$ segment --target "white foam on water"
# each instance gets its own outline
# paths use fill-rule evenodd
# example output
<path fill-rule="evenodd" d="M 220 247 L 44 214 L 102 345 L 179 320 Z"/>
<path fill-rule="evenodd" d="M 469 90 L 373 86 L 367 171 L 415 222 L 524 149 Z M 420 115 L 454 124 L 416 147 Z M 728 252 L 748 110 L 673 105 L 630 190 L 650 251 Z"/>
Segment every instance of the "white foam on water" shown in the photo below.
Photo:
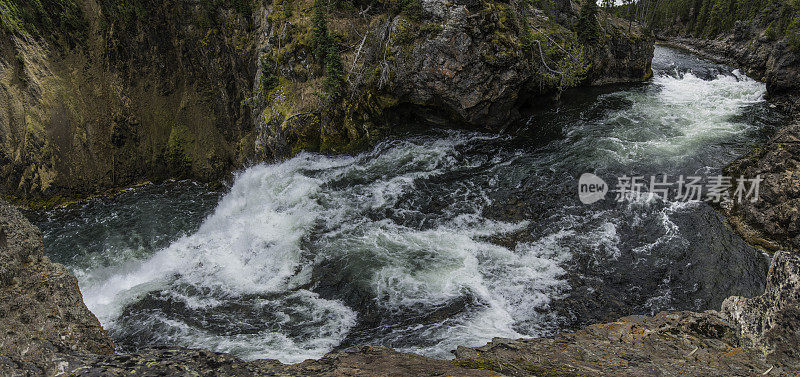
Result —
<path fill-rule="evenodd" d="M 276 334 L 256 334 L 241 338 L 221 339 L 203 335 L 201 331 L 190 331 L 177 324 L 173 342 L 194 346 L 206 346 L 219 350 L 239 349 L 238 354 L 264 356 L 263 350 L 286 350 L 285 360 L 295 360 L 290 354 L 299 357 L 319 357 L 340 341 L 355 321 L 355 313 L 340 303 L 323 299 L 297 288 L 308 282 L 309 274 L 303 268 L 308 262 L 303 259 L 301 243 L 315 224 L 321 209 L 316 200 L 322 181 L 299 173 L 300 169 L 317 170 L 333 169 L 351 160 L 346 158 L 331 159 L 308 155 L 301 155 L 284 163 L 254 167 L 239 175 L 230 193 L 223 198 L 216 209 L 195 234 L 183 238 L 146 259 L 131 261 L 121 266 L 102 268 L 84 275 L 81 284 L 87 306 L 96 314 L 105 326 L 113 327 L 125 307 L 149 292 L 167 290 L 177 284 L 206 288 L 220 296 L 232 299 L 239 295 L 281 293 L 304 294 L 310 310 L 324 309 L 327 314 L 329 331 L 320 331 L 319 336 L 304 344 L 290 347 L 283 343 L 277 348 L 270 347 Z M 193 297 L 184 300 L 191 307 L 219 304 L 219 298 Z"/>
<path fill-rule="evenodd" d="M 479 215 L 487 196 L 470 188 L 452 195 L 477 198 L 473 212 L 459 213 L 428 230 L 412 229 L 387 219 L 375 221 L 368 214 L 375 210 L 396 210 L 397 201 L 415 189 L 415 182 L 458 168 L 468 168 L 472 162 L 461 159 L 457 147 L 486 139 L 485 135 L 453 133 L 434 140 L 407 140 L 383 144 L 373 153 L 350 158 L 303 154 L 282 163 L 252 167 L 238 176 L 232 188 L 195 234 L 184 237 L 150 256 L 107 268 L 98 268 L 83 275 L 81 282 L 87 305 L 113 331 L 126 307 L 153 292 L 168 293 L 169 299 L 183 302 L 189 310 L 214 309 L 245 295 L 267 295 L 270 303 L 301 297 L 294 314 L 285 318 L 296 328 L 304 328 L 296 313 L 306 312 L 308 334 L 299 337 L 281 330 L 242 334 L 217 334 L 187 323 L 174 316 L 156 311 L 141 325 L 160 329 L 153 340 L 233 353 L 244 358 L 275 358 L 288 363 L 321 356 L 339 344 L 356 323 L 357 313 L 339 301 L 322 298 L 303 287 L 310 282 L 314 265 L 333 257 L 365 265 L 363 271 L 379 305 L 390 312 L 415 307 L 433 307 L 468 294 L 481 304 L 479 309 L 455 320 L 438 323 L 420 331 L 431 338 L 436 346 L 420 352 L 442 356 L 457 344 L 479 344 L 497 336 L 517 336 L 524 333 L 514 328 L 522 320 L 531 319 L 565 288 L 558 261 L 566 257 L 567 250 L 555 251 L 545 244 L 508 250 L 483 239 L 495 235 L 523 230 L 528 222 L 506 223 L 488 220 Z M 303 243 L 315 236 L 318 249 L 308 250 Z M 206 290 L 187 294 L 185 286 Z M 279 330 L 289 323 L 270 324 Z"/>
<path fill-rule="evenodd" d="M 656 75 L 653 80 L 656 88 L 615 93 L 607 96 L 619 96 L 631 102 L 631 107 L 609 113 L 603 122 L 611 127 L 596 129 L 597 155 L 598 162 L 608 160 L 631 164 L 649 159 L 662 160 L 676 159 L 693 155 L 711 140 L 720 140 L 744 132 L 751 127 L 747 123 L 735 120 L 733 116 L 739 114 L 744 107 L 764 101 L 765 85 L 749 78 L 737 71 L 729 75 L 721 74 L 710 80 L 704 80 L 689 72 L 682 75 Z"/>
<path fill-rule="evenodd" d="M 404 286 L 383 287 L 383 280 L 376 283 L 383 289 L 390 288 L 393 294 L 403 298 L 402 304 L 413 304 L 420 299 L 430 304 L 449 299 L 448 294 L 468 289 L 483 305 L 479 311 L 473 312 L 461 319 L 418 329 L 419 337 L 439 340 L 432 345 L 401 347 L 402 351 L 418 353 L 435 357 L 453 358 L 449 351 L 459 346 L 480 346 L 495 337 L 516 338 L 526 336 L 540 336 L 548 334 L 557 318 L 547 310 L 552 300 L 560 297 L 568 288 L 568 284 L 562 279 L 566 272 L 560 265 L 572 256 L 569 250 L 559 245 L 559 240 L 570 236 L 571 232 L 560 232 L 531 243 L 518 245 L 514 251 L 495 245 L 473 241 L 467 237 L 459 240 L 458 252 L 462 254 L 454 259 L 463 261 L 457 274 L 442 274 L 440 269 L 424 276 L 423 279 L 434 280 L 434 284 L 411 284 L 411 291 Z M 419 281 L 412 271 L 393 271 L 388 274 L 394 277 L 400 276 L 415 282 Z M 431 292 L 430 287 L 444 288 Z"/>
<path fill-rule="evenodd" d="M 264 303 L 278 320 L 272 324 L 274 331 L 263 331 L 256 333 L 216 333 L 204 330 L 173 317 L 158 312 L 152 313 L 142 324 L 163 330 L 156 333 L 153 340 L 190 347 L 200 347 L 233 354 L 248 360 L 269 358 L 281 360 L 286 363 L 296 363 L 311 358 L 320 358 L 338 344 L 351 328 L 355 325 L 356 317 L 354 313 L 335 301 L 320 299 L 315 293 L 304 290 L 299 290 L 288 295 L 277 302 L 271 300 Z M 289 328 L 300 329 L 289 335 L 280 329 Z"/>

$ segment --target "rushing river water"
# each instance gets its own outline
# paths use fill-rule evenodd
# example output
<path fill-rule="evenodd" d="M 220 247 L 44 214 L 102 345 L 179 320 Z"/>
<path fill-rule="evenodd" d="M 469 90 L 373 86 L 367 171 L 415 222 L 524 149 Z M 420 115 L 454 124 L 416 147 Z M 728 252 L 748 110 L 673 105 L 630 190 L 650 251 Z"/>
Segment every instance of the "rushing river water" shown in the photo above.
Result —
<path fill-rule="evenodd" d="M 335 157 L 304 153 L 282 163 L 257 165 L 240 173 L 225 194 L 185 181 L 135 188 L 113 198 L 97 199 L 63 209 L 30 215 L 43 230 L 47 253 L 77 274 L 86 304 L 100 319 L 122 351 L 155 344 L 176 344 L 230 352 L 245 358 L 276 358 L 288 363 L 318 357 L 335 348 L 359 344 L 377 344 L 442 358 L 458 345 L 482 345 L 493 337 L 542 336 L 623 315 L 673 309 L 714 309 L 729 295 L 756 295 L 763 289 L 767 259 L 732 233 L 708 203 L 646 200 L 619 203 L 611 199 L 584 206 L 577 198 L 577 177 L 590 171 L 612 182 L 620 175 L 711 175 L 764 139 L 783 120 L 764 100 L 765 86 L 729 69 L 677 51 L 658 47 L 654 63 L 655 77 L 647 84 L 622 88 L 568 92 L 559 108 L 533 114 L 526 125 L 509 136 L 455 131 L 429 131 L 391 139 L 360 155 Z"/>

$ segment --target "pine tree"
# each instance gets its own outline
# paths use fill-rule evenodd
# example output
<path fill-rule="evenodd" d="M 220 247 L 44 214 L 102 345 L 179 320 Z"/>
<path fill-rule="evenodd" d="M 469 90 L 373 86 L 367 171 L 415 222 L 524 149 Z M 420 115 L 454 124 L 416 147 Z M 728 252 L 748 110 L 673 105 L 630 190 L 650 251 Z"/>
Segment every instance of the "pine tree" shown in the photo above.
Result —
<path fill-rule="evenodd" d="M 327 22 L 326 17 L 327 7 L 326 0 L 315 0 L 313 5 L 312 22 L 312 29 L 314 45 L 314 53 L 317 59 L 322 59 L 326 56 L 329 36 L 327 28 Z"/>
<path fill-rule="evenodd" d="M 597 18 L 598 8 L 596 0 L 585 0 L 581 8 L 577 25 L 578 30 L 577 31 L 580 38 L 586 41 L 595 41 L 599 40 L 600 34 L 600 27 Z"/>
<path fill-rule="evenodd" d="M 632 25 L 635 15 L 633 12 L 636 0 L 622 0 L 623 2 L 623 6 L 627 9 L 628 15 L 629 25 L 628 32 L 630 32 L 632 27 Z"/>
<path fill-rule="evenodd" d="M 333 99 L 337 98 L 341 93 L 344 82 L 344 74 L 343 67 L 337 46 L 332 42 L 327 48 L 325 60 L 325 78 L 323 81 L 323 86 L 327 94 Z"/>
<path fill-rule="evenodd" d="M 711 0 L 703 0 L 702 4 L 697 21 L 695 25 L 695 29 L 694 31 L 696 35 L 700 35 L 705 32 L 711 8 L 713 5 Z"/>

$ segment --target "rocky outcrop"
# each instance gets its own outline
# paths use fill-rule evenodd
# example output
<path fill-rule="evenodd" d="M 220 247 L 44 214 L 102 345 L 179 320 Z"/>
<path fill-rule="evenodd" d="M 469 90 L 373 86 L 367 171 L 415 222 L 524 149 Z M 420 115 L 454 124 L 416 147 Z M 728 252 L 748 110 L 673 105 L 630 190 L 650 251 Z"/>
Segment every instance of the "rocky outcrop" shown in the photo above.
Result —
<path fill-rule="evenodd" d="M 341 153 L 378 139 L 388 132 L 413 124 L 463 127 L 498 131 L 519 119 L 519 110 L 552 97 L 565 88 L 583 85 L 638 82 L 651 77 L 652 38 L 638 27 L 629 30 L 617 19 L 605 16 L 597 17 L 602 36 L 596 41 L 581 40 L 574 29 L 578 14 L 577 5 L 570 1 L 560 0 L 547 7 L 535 8 L 526 3 L 495 1 L 465 2 L 417 1 L 409 0 L 399 8 L 385 5 L 360 5 L 360 12 L 330 9 L 323 21 L 308 20 L 297 7 L 286 8 L 286 2 L 276 2 L 266 10 L 259 61 L 263 78 L 275 76 L 274 80 L 257 80 L 252 104 L 260 133 L 260 142 L 276 156 L 306 149 Z M 328 49 L 342 52 L 336 58 L 307 47 L 319 43 L 320 39 L 329 41 Z M 341 128 L 324 127 L 323 133 L 308 124 L 324 124 L 331 119 L 341 119 Z M 335 76 L 338 63 L 347 79 L 338 87 L 329 79 Z M 314 22 L 326 25 L 328 32 L 320 34 Z M 315 69 L 321 59 L 325 61 L 325 70 Z"/>
<path fill-rule="evenodd" d="M 725 170 L 727 175 L 735 177 L 743 176 L 752 178 L 760 176 L 765 180 L 760 184 L 759 201 L 735 203 L 722 209 L 734 229 L 749 243 L 773 252 L 784 249 L 797 250 L 800 246 L 800 126 L 795 119 L 791 124 L 781 129 L 764 145 L 729 165 Z M 800 110 L 800 53 L 789 48 L 785 41 L 767 38 L 765 30 L 754 27 L 749 28 L 739 25 L 731 32 L 710 40 L 687 37 L 669 37 L 664 43 L 684 48 L 707 58 L 742 68 L 751 76 L 767 83 L 768 94 L 772 102 L 781 106 L 796 119 Z"/>
<path fill-rule="evenodd" d="M 0 31 L 0 191 L 4 197 L 28 206 L 50 205 L 103 192 L 110 188 L 128 186 L 144 180 L 187 177 L 209 182 L 223 177 L 232 167 L 241 165 L 253 156 L 253 136 L 249 110 L 240 104 L 249 94 L 255 73 L 253 44 L 255 29 L 251 8 L 192 1 L 147 1 L 44 0 L 35 2 L 3 1 L 3 27 Z"/>
<path fill-rule="evenodd" d="M 72 369 L 82 364 L 82 358 L 89 354 L 113 354 L 113 344 L 95 316 L 85 306 L 75 278 L 63 266 L 52 263 L 43 254 L 43 246 L 40 232 L 10 205 L 0 202 L 0 374 L 4 376 L 25 375 L 52 375 Z"/>
<path fill-rule="evenodd" d="M 739 22 L 729 31 L 720 34 L 712 39 L 693 38 L 691 32 L 686 32 L 686 26 L 678 24 L 671 28 L 660 31 L 664 43 L 688 49 L 706 58 L 741 68 L 751 76 L 766 83 L 770 101 L 782 107 L 795 118 L 791 123 L 777 132 L 767 143 L 729 165 L 726 169 L 726 174 L 735 177 L 741 176 L 754 178 L 760 175 L 764 180 L 760 185 L 759 200 L 755 202 L 734 203 L 728 207 L 722 208 L 733 228 L 749 243 L 773 252 L 784 249 L 797 251 L 800 245 L 800 125 L 797 121 L 800 110 L 800 51 L 787 42 L 788 38 L 778 38 L 771 34 L 769 26 L 776 17 L 769 8 L 749 23 Z"/>
<path fill-rule="evenodd" d="M 481 367 L 497 371 L 509 376 L 749 376 L 760 375 L 769 370 L 780 376 L 784 371 L 773 368 L 762 360 L 761 354 L 755 350 L 741 347 L 737 331 L 716 312 L 709 311 L 704 313 L 681 312 L 673 313 L 661 313 L 653 317 L 643 316 L 624 317 L 614 322 L 589 326 L 574 333 L 560 334 L 552 338 L 524 339 L 517 340 L 497 339 L 482 347 L 472 348 L 461 347 L 455 351 L 457 363 L 464 366 Z"/>
<path fill-rule="evenodd" d="M 786 367 L 792 370 L 800 370 L 800 351 L 797 346 L 800 342 L 800 329 L 797 324 L 800 319 L 800 255 L 784 252 L 776 254 L 771 264 L 766 290 L 763 295 L 753 298 L 731 297 L 723 303 L 722 311 L 738 328 L 746 345 L 760 349 L 766 356 L 768 362 Z"/>
<path fill-rule="evenodd" d="M 604 34 L 596 42 L 581 41 L 573 29 L 578 14 L 574 2 L 559 0 L 545 7 L 499 1 L 459 2 L 418 0 L 361 2 L 353 1 L 276 0 L 270 3 L 239 0 L 213 2 L 188 0 L 152 1 L 42 0 L 35 2 L 6 0 L 0 34 L 0 195 L 29 207 L 53 205 L 145 181 L 179 177 L 216 182 L 248 164 L 284 158 L 302 150 L 351 153 L 410 123 L 499 130 L 516 119 L 518 109 L 550 97 L 569 86 L 640 81 L 649 75 L 653 41 L 639 29 L 629 31 L 612 18 L 598 17 Z"/>
<path fill-rule="evenodd" d="M 733 203 L 722 208 L 733 228 L 749 243 L 775 253 L 769 270 L 765 294 L 753 298 L 731 297 L 723 302 L 721 313 L 737 330 L 741 337 L 742 345 L 761 351 L 769 364 L 778 366 L 785 371 L 797 371 L 800 367 L 797 345 L 800 341 L 800 256 L 796 253 L 800 248 L 800 125 L 797 121 L 800 110 L 800 52 L 797 48 L 796 23 L 781 26 L 781 19 L 796 18 L 797 14 L 786 10 L 798 4 L 788 2 L 777 2 L 772 6 L 757 9 L 756 17 L 746 22 L 737 21 L 732 29 L 719 34 L 714 38 L 699 39 L 691 37 L 690 29 L 680 22 L 661 31 L 667 43 L 686 48 L 708 58 L 742 68 L 751 76 L 766 83 L 771 101 L 785 108 L 795 119 L 781 129 L 765 144 L 729 165 L 724 171 L 728 176 L 762 177 L 758 200 Z M 775 31 L 780 28 L 784 31 L 784 36 Z M 693 24 L 698 20 L 683 20 Z"/>
<path fill-rule="evenodd" d="M 174 348 L 159 348 L 140 351 L 135 354 L 90 357 L 85 360 L 86 366 L 73 371 L 70 375 L 77 376 L 205 376 L 274 376 L 289 377 L 312 376 L 393 377 L 457 376 L 462 377 L 484 377 L 499 376 L 496 372 L 484 370 L 464 368 L 454 362 L 427 358 L 417 355 L 400 353 L 384 347 L 373 347 L 365 346 L 330 353 L 319 360 L 309 360 L 295 365 L 286 365 L 274 360 L 259 360 L 246 362 L 230 355 L 201 350 Z"/>
<path fill-rule="evenodd" d="M 735 176 L 756 177 L 760 175 L 763 180 L 760 186 L 759 201 L 736 203 L 725 210 L 731 223 L 738 232 L 750 243 L 772 251 L 783 249 L 792 250 L 800 250 L 800 124 L 796 123 L 778 131 L 776 135 L 764 145 L 731 164 L 726 170 L 726 175 Z"/>
<path fill-rule="evenodd" d="M 606 36 L 613 35 L 614 37 L 608 39 L 607 43 L 595 45 L 592 64 L 591 85 L 602 85 L 637 82 L 642 78 L 648 78 L 652 76 L 651 66 L 654 46 L 648 43 L 643 43 L 642 38 L 649 38 L 638 24 L 633 26 L 622 19 L 607 17 L 604 20 Z M 632 33 L 625 33 L 626 29 Z"/>

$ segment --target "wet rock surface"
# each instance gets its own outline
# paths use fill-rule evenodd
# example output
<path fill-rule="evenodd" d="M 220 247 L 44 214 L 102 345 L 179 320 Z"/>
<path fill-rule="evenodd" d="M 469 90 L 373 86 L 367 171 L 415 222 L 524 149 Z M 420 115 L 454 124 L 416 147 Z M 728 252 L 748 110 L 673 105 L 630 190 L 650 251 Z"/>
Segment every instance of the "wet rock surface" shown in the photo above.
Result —
<path fill-rule="evenodd" d="M 563 77 L 549 79 L 542 77 L 548 68 L 541 66 L 540 60 L 550 58 L 540 55 L 536 48 L 529 52 L 524 44 L 524 30 L 514 31 L 523 27 L 511 16 L 519 10 L 498 3 L 498 11 L 473 11 L 463 6 L 448 7 L 442 20 L 432 20 L 443 24 L 441 34 L 423 35 L 422 40 L 412 46 L 392 46 L 390 53 L 396 56 L 395 63 L 391 65 L 387 93 L 401 103 L 424 104 L 455 115 L 458 121 L 474 128 L 499 129 L 520 118 L 518 111 L 532 97 L 546 97 L 559 85 L 573 86 L 582 81 L 579 74 L 566 68 L 552 67 Z M 653 46 L 646 32 L 637 27 L 627 34 L 622 20 L 602 17 L 604 32 L 614 36 L 595 43 L 586 43 L 585 50 L 569 51 L 577 57 L 566 56 L 562 58 L 576 66 L 586 65 L 586 84 L 594 85 L 639 82 L 651 76 L 650 61 L 653 55 Z M 543 17 L 530 17 L 532 32 L 535 37 L 538 30 L 548 30 L 564 46 L 578 42 L 568 40 L 570 20 L 577 18 L 577 13 L 570 7 L 565 7 L 549 18 L 566 20 L 559 24 Z M 397 33 L 402 27 L 403 18 L 398 18 L 390 31 Z M 578 80 L 571 84 L 557 83 L 557 80 Z"/>
<path fill-rule="evenodd" d="M 726 210 L 732 225 L 750 243 L 774 251 L 784 248 L 798 250 L 800 246 L 800 123 L 796 123 L 782 129 L 766 144 L 731 164 L 726 170 L 729 175 L 751 177 L 761 176 L 763 180 L 760 187 L 758 201 L 737 203 Z"/>
<path fill-rule="evenodd" d="M 144 350 L 132 355 L 118 355 L 90 358 L 86 367 L 73 371 L 70 375 L 79 376 L 154 376 L 158 375 L 203 376 L 361 376 L 396 376 L 400 377 L 447 376 L 481 377 L 488 376 L 498 376 L 497 372 L 464 368 L 454 362 L 427 358 L 417 355 L 400 353 L 388 348 L 366 346 L 331 353 L 318 360 L 309 360 L 295 365 L 286 365 L 274 360 L 259 360 L 247 362 L 229 355 L 209 351 L 177 348 L 163 348 Z"/>
<path fill-rule="evenodd" d="M 553 9 L 495 1 L 473 2 L 410 1 L 401 7 L 396 1 L 339 2 L 321 11 L 323 20 L 312 21 L 315 1 L 225 2 L 218 4 L 180 0 L 165 2 L 146 0 L 135 4 L 79 0 L 65 0 L 63 5 L 73 10 L 68 14 L 57 13 L 57 6 L 32 7 L 26 1 L 11 1 L 10 20 L 30 12 L 40 17 L 24 26 L 30 30 L 0 29 L 0 196 L 27 207 L 48 207 L 148 181 L 185 177 L 213 183 L 229 178 L 230 172 L 260 161 L 276 161 L 304 150 L 349 154 L 385 137 L 392 127 L 421 120 L 428 124 L 497 130 L 517 119 L 518 110 L 533 99 L 544 100 L 566 87 L 640 81 L 649 77 L 653 45 L 651 36 L 636 28 L 631 31 L 601 16 L 606 37 L 597 43 L 580 42 L 572 28 L 577 16 L 577 4 L 563 0 Z M 71 27 L 61 30 L 46 21 L 64 16 Z M 320 52 L 321 40 L 329 40 L 330 58 Z M 327 25 L 322 37 L 313 22 Z"/>
<path fill-rule="evenodd" d="M 0 375 L 11 376 L 24 372 L 33 375 L 52 375 L 78 364 L 82 354 L 113 354 L 113 345 L 111 339 L 102 328 L 99 322 L 83 303 L 76 278 L 70 274 L 64 266 L 52 263 L 43 254 L 43 248 L 40 232 L 12 207 L 0 201 Z"/>

